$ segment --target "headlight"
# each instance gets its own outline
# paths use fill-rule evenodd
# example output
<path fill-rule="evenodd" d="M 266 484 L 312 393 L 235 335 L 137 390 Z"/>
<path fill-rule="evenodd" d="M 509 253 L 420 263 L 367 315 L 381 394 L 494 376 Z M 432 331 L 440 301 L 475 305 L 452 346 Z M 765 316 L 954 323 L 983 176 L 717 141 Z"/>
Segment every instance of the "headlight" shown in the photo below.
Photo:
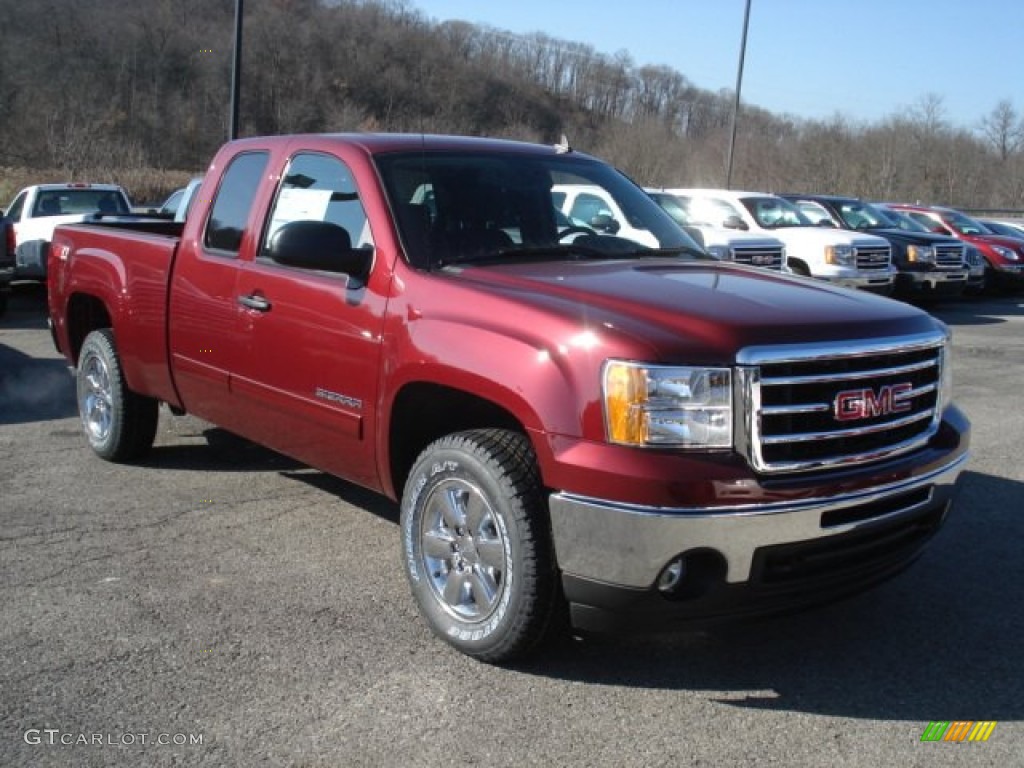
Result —
<path fill-rule="evenodd" d="M 604 367 L 602 385 L 607 438 L 614 443 L 638 446 L 665 446 L 711 448 L 732 448 L 732 377 L 730 368 L 677 367 L 657 366 L 621 361 L 607 361 Z"/>
<path fill-rule="evenodd" d="M 730 247 L 723 245 L 710 245 L 705 247 L 709 253 L 719 260 L 728 261 L 732 261 L 732 253 Z"/>
<path fill-rule="evenodd" d="M 1006 260 L 1015 261 L 1019 258 L 1017 253 L 1013 249 L 997 245 L 993 245 L 992 248 L 996 253 Z"/>
<path fill-rule="evenodd" d="M 852 245 L 834 245 L 825 247 L 825 259 L 826 263 L 837 265 L 850 266 L 855 265 Z"/>
<path fill-rule="evenodd" d="M 907 249 L 907 257 L 909 262 L 932 263 L 934 260 L 935 251 L 932 247 L 909 245 Z"/>

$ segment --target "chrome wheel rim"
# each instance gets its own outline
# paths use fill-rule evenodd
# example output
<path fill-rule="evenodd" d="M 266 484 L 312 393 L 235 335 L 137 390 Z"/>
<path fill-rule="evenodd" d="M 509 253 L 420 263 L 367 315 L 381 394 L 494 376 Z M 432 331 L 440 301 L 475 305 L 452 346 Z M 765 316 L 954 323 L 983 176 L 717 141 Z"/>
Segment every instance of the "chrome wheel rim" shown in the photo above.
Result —
<path fill-rule="evenodd" d="M 481 622 L 489 618 L 499 604 L 506 586 L 508 545 L 504 526 L 480 490 L 470 483 L 457 479 L 448 479 L 436 486 L 425 500 L 420 532 L 421 560 L 435 598 L 446 612 L 462 621 Z"/>
<path fill-rule="evenodd" d="M 85 430 L 93 441 L 100 442 L 104 441 L 110 433 L 113 416 L 113 399 L 109 371 L 104 361 L 98 355 L 90 354 L 82 362 L 82 369 L 79 378 L 78 390 L 79 410 Z"/>

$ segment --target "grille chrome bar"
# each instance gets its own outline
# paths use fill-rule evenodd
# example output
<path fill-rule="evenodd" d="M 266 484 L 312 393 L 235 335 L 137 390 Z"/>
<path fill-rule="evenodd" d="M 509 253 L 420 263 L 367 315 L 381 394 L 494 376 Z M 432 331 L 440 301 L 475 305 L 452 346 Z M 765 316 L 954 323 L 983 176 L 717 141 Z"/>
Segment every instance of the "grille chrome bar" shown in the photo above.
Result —
<path fill-rule="evenodd" d="M 937 365 L 937 361 L 929 360 L 916 363 L 880 369 L 850 372 L 839 374 L 827 374 L 778 377 L 774 376 L 762 380 L 763 386 L 773 386 L 817 383 L 863 379 L 870 376 L 879 377 L 924 370 Z"/>
<path fill-rule="evenodd" d="M 840 439 L 877 433 L 908 425 L 926 418 L 931 418 L 931 413 L 923 412 L 893 421 L 864 427 L 823 432 L 797 434 L 762 438 L 762 444 L 767 445 L 774 445 L 835 439 Z"/>

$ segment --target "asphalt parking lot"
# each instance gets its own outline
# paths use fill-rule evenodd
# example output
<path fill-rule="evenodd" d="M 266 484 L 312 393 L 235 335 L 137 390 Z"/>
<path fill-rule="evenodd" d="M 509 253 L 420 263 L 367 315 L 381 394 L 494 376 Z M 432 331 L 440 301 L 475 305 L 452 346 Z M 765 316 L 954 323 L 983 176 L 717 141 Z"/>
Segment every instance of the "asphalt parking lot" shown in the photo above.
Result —
<path fill-rule="evenodd" d="M 955 513 L 925 555 L 908 572 L 869 593 L 813 612 L 708 632 L 663 637 L 567 639 L 542 658 L 511 668 L 495 668 L 463 657 L 432 637 L 415 612 L 400 565 L 396 505 L 189 418 L 162 411 L 156 449 L 143 465 L 119 467 L 94 458 L 80 434 L 71 381 L 45 329 L 45 295 L 39 287 L 21 283 L 0 326 L 0 639 L 0 766 L 448 766 L 740 766 L 1024 766 L 1024 556 L 1024 394 L 1024 299 L 1020 296 L 950 302 L 931 309 L 953 328 L 956 397 L 973 421 L 973 457 Z M 929 721 L 996 721 L 988 742 L 978 743 L 921 742 Z"/>

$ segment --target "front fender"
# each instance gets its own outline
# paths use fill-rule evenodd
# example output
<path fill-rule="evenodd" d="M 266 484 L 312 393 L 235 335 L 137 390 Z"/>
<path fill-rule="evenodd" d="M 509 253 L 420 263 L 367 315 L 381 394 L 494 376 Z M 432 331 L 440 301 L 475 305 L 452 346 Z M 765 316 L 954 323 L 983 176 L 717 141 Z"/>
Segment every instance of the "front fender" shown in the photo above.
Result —
<path fill-rule="evenodd" d="M 543 472 L 552 460 L 549 437 L 556 435 L 578 437 L 589 434 L 604 434 L 600 403 L 600 370 L 608 351 L 585 332 L 560 339 L 524 326 L 511 332 L 507 326 L 469 325 L 449 319 L 422 319 L 408 326 L 402 340 L 386 353 L 381 408 L 381 427 L 378 431 L 378 456 L 387 457 L 393 407 L 400 392 L 409 385 L 427 383 L 466 393 L 491 403 L 511 415 L 531 437 Z"/>

